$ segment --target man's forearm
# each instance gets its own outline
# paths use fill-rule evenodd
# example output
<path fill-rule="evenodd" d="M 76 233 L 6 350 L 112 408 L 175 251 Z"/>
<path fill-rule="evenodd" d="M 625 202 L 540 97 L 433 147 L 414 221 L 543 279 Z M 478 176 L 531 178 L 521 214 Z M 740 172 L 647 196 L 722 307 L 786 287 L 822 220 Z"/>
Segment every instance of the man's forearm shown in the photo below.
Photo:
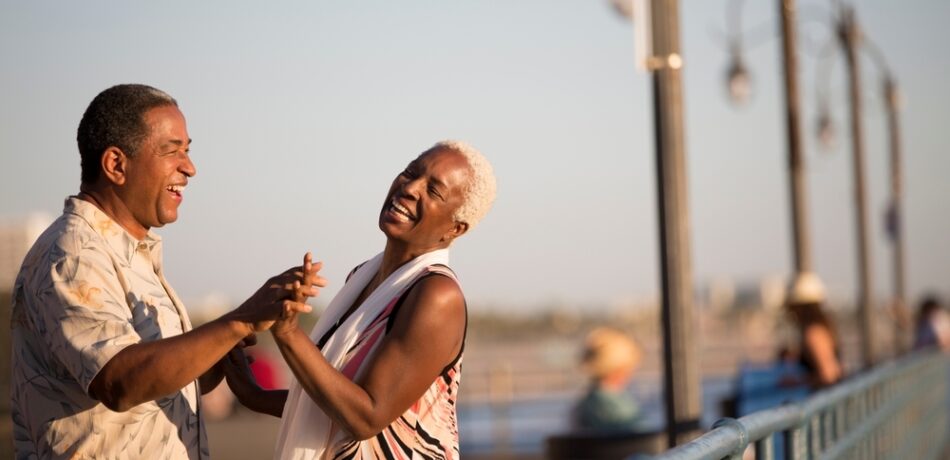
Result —
<path fill-rule="evenodd" d="M 91 383 L 89 390 L 90 395 L 115 411 L 124 411 L 141 403 L 174 393 L 200 377 L 207 371 L 244 337 L 252 331 L 246 323 L 231 320 L 226 316 L 181 335 L 152 342 L 134 344 L 122 350 L 107 363 Z"/>

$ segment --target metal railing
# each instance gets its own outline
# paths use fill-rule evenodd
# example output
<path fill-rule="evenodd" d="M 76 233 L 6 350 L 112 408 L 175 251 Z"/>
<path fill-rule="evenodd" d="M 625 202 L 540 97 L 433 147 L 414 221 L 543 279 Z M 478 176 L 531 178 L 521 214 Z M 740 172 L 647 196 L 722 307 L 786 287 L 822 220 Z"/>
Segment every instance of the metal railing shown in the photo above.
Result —
<path fill-rule="evenodd" d="M 816 393 L 804 401 L 754 413 L 737 419 L 726 418 L 717 422 L 710 431 L 689 443 L 677 447 L 652 458 L 658 460 L 743 459 L 747 449 L 754 450 L 754 458 L 758 460 L 789 459 L 934 459 L 943 454 L 948 436 L 948 413 L 950 406 L 947 381 L 950 376 L 950 358 L 936 351 L 922 351 L 879 366 L 833 387 Z"/>

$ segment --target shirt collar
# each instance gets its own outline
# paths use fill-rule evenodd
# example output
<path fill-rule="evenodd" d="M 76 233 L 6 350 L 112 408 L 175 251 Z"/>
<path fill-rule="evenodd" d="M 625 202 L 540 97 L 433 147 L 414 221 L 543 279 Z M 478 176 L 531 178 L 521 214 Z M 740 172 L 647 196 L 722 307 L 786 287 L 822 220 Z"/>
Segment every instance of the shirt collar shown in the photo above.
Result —
<path fill-rule="evenodd" d="M 144 239 L 140 241 L 131 236 L 125 229 L 95 205 L 76 196 L 71 196 L 65 200 L 64 213 L 77 215 L 88 223 L 96 233 L 102 237 L 122 259 L 130 263 L 137 247 L 143 245 L 148 249 L 150 253 L 154 253 L 161 248 L 161 237 L 150 230 L 147 233 Z"/>

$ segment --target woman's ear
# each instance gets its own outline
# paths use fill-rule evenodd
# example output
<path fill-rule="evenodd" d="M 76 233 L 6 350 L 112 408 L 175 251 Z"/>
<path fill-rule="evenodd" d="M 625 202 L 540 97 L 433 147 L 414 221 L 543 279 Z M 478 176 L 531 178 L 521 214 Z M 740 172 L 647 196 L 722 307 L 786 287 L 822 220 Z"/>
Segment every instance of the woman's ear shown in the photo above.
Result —
<path fill-rule="evenodd" d="M 466 233 L 469 228 L 469 224 L 465 222 L 456 221 L 450 230 L 443 236 L 442 240 L 445 241 L 450 242 Z"/>

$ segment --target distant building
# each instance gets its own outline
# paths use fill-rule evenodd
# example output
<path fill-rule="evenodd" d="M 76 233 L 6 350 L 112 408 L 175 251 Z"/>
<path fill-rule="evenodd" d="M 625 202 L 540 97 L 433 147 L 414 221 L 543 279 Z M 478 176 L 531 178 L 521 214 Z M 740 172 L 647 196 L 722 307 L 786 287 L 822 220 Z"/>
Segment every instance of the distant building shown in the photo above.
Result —
<path fill-rule="evenodd" d="M 766 276 L 755 282 L 736 282 L 729 278 L 717 278 L 710 281 L 706 287 L 706 302 L 712 310 L 721 313 L 729 311 L 748 310 L 759 310 L 774 311 L 779 309 L 785 300 L 785 284 L 781 276 Z"/>
<path fill-rule="evenodd" d="M 52 223 L 53 218 L 47 214 L 41 213 L 33 213 L 23 218 L 0 220 L 0 291 L 11 291 L 18 271 L 26 254 L 38 237 Z"/>

